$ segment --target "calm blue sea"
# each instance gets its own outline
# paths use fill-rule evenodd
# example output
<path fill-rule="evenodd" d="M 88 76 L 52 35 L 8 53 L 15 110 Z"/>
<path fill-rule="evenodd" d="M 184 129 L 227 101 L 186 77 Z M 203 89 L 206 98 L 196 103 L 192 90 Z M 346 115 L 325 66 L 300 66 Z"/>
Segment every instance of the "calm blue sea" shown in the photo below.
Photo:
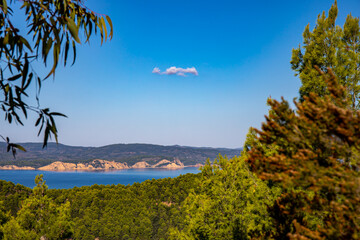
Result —
<path fill-rule="evenodd" d="M 188 167 L 186 168 L 173 170 L 165 169 L 130 169 L 114 171 L 94 172 L 56 172 L 48 171 L 26 170 L 0 170 L 0 179 L 13 182 L 14 184 L 18 183 L 31 188 L 35 186 L 34 180 L 36 175 L 43 174 L 47 185 L 51 189 L 66 189 L 75 187 L 88 186 L 95 184 L 101 185 L 120 184 L 126 185 L 138 182 L 142 182 L 149 179 L 155 179 L 171 177 L 171 178 L 188 173 L 196 173 L 200 172 L 198 168 Z"/>

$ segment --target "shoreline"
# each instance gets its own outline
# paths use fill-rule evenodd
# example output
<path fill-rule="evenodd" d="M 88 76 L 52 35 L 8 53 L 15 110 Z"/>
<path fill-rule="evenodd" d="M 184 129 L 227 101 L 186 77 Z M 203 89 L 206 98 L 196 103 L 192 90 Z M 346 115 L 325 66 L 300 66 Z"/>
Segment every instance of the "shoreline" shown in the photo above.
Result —
<path fill-rule="evenodd" d="M 202 164 L 186 165 L 181 164 L 177 165 L 178 164 L 171 163 L 165 166 L 157 167 L 159 166 L 146 166 L 134 164 L 134 165 L 129 167 L 126 163 L 121 163 L 122 166 L 111 167 L 107 166 L 101 167 L 93 167 L 90 163 L 88 166 L 80 165 L 78 169 L 77 163 L 71 163 L 55 162 L 48 165 L 36 168 L 35 167 L 25 166 L 20 167 L 15 165 L 8 165 L 0 166 L 0 170 L 7 171 L 7 170 L 36 171 L 62 172 L 107 172 L 123 170 L 128 170 L 132 169 L 145 170 L 151 169 L 164 170 L 176 170 L 180 169 L 194 167 L 192 168 L 199 168 L 205 165 Z M 71 166 L 65 166 L 69 164 Z M 106 161 L 105 165 L 108 162 Z M 101 160 L 104 161 L 106 160 Z"/>
<path fill-rule="evenodd" d="M 0 171 L 30 171 L 49 172 L 113 172 L 125 170 L 165 170 L 163 171 L 172 170 L 178 170 L 186 168 L 195 168 L 199 169 L 201 167 L 197 167 L 193 165 L 188 165 L 190 166 L 186 166 L 177 168 L 169 168 L 157 167 L 151 168 L 153 167 L 143 168 L 136 168 L 116 169 L 91 169 L 87 170 L 85 169 L 65 170 L 42 170 L 37 168 L 29 169 L 5 169 L 1 168 L 4 166 L 0 166 Z"/>

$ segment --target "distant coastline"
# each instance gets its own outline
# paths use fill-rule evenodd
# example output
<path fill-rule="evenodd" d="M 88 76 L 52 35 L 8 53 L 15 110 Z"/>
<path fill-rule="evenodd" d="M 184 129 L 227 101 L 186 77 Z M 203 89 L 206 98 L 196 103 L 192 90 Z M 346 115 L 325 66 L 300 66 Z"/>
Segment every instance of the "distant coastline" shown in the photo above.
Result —
<path fill-rule="evenodd" d="M 6 143 L 0 142 L 0 149 L 4 149 L 0 153 L 0 170 L 19 170 L 60 171 L 76 172 L 77 171 L 113 171 L 125 169 L 161 169 L 174 170 L 189 167 L 194 167 L 198 168 L 206 163 L 208 159 L 211 163 L 220 155 L 230 158 L 241 154 L 241 149 L 209 148 L 205 147 L 201 148 L 197 147 L 175 146 L 166 146 L 150 144 L 115 144 L 98 147 L 88 147 L 70 146 L 61 144 L 49 143 L 47 148 L 43 149 L 41 143 L 18 143 L 28 151 L 26 152 L 18 151 L 15 158 L 9 153 L 5 151 L 6 147 Z"/>
<path fill-rule="evenodd" d="M 164 159 L 156 163 L 151 165 L 144 161 L 138 162 L 130 166 L 125 162 L 123 163 L 113 161 L 109 161 L 100 159 L 96 159 L 88 163 L 73 163 L 57 161 L 42 167 L 36 168 L 28 166 L 24 166 L 8 165 L 0 166 L 0 170 L 30 170 L 53 171 L 109 171 L 127 169 L 147 169 L 151 168 L 156 169 L 179 169 L 187 167 L 200 167 L 204 164 L 198 164 L 185 166 L 179 159 L 175 159 L 171 161 Z"/>

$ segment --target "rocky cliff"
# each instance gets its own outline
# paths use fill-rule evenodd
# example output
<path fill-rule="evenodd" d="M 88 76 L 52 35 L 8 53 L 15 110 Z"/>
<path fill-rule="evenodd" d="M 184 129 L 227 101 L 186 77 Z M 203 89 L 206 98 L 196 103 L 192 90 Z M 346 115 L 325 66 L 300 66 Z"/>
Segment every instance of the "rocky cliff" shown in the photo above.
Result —
<path fill-rule="evenodd" d="M 140 161 L 142 162 L 138 162 L 131 167 L 133 168 L 147 168 L 151 167 L 151 165 L 144 161 Z"/>
<path fill-rule="evenodd" d="M 52 163 L 48 165 L 38 168 L 38 170 L 47 171 L 93 171 L 116 170 L 127 169 L 134 168 L 132 169 L 149 168 L 157 168 L 176 169 L 185 167 L 183 163 L 178 159 L 176 158 L 172 161 L 165 159 L 160 161 L 155 164 L 151 165 L 145 161 L 138 162 L 131 166 L 126 163 L 119 163 L 119 162 L 96 159 L 88 163 L 69 163 L 58 161 Z M 0 170 L 35 170 L 35 168 L 29 167 L 18 167 L 14 165 L 8 165 L 4 166 L 0 166 Z"/>
<path fill-rule="evenodd" d="M 35 170 L 35 168 L 26 166 L 22 167 L 19 167 L 15 165 L 6 165 L 4 166 L 0 166 L 0 170 Z"/>
<path fill-rule="evenodd" d="M 87 171 L 106 170 L 114 170 L 127 169 L 129 168 L 126 163 L 121 163 L 112 161 L 108 161 L 99 159 L 96 159 L 89 163 L 66 163 L 58 161 L 52 163 L 46 166 L 45 166 L 38 168 L 38 170 L 51 171 L 74 171 L 83 170 Z"/>

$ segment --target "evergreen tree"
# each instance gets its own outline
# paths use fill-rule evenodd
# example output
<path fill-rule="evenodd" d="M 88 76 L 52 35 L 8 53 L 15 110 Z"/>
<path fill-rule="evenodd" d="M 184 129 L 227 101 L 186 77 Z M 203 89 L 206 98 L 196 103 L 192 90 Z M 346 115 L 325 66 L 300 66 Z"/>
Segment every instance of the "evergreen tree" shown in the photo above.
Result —
<path fill-rule="evenodd" d="M 261 179 L 266 180 L 271 184 L 281 186 L 283 190 L 282 195 L 278 198 L 273 206 L 269 208 L 269 212 L 276 222 L 276 228 L 275 235 L 276 239 L 358 239 L 360 235 L 360 187 L 360 110 L 349 110 L 346 89 L 338 83 L 335 76 L 329 68 L 327 75 L 319 70 L 326 82 L 329 95 L 322 97 L 312 92 L 305 96 L 302 102 L 294 102 L 297 108 L 296 112 L 290 108 L 288 102 L 284 100 L 280 102 L 269 99 L 271 110 L 262 126 L 262 130 L 258 131 L 257 144 L 252 144 L 248 151 L 248 159 L 252 171 L 256 173 Z M 276 145 L 276 150 L 269 154 L 268 149 Z"/>
<path fill-rule="evenodd" d="M 359 103 L 360 95 L 360 33 L 359 18 L 355 18 L 350 13 L 347 18 L 343 28 L 343 32 L 341 42 L 341 47 L 338 52 L 337 56 L 338 60 L 338 65 L 336 74 L 341 81 L 346 87 L 348 92 L 349 104 L 353 109 L 360 109 L 360 101 Z"/>
<path fill-rule="evenodd" d="M 347 91 L 348 106 L 354 109 L 359 109 L 360 85 L 360 41 L 359 18 L 355 18 L 350 14 L 347 18 L 343 28 L 335 25 L 338 12 L 336 0 L 330 9 L 327 18 L 324 12 L 318 16 L 315 28 L 311 32 L 308 24 L 303 33 L 303 46 L 300 46 L 292 51 L 291 67 L 299 77 L 302 83 L 299 91 L 301 101 L 312 91 L 321 96 L 329 94 L 327 86 L 322 77 L 314 66 L 318 66 L 322 71 L 327 72 L 327 68 L 331 68 L 339 80 L 341 84 L 345 86 Z"/>
<path fill-rule="evenodd" d="M 50 240 L 54 239 L 66 239 L 71 237 L 73 233 L 73 223 L 70 217 L 70 204 L 69 202 L 59 205 L 46 195 L 47 190 L 47 186 L 43 180 L 43 176 L 41 175 L 35 178 L 36 187 L 33 190 L 33 195 L 24 201 L 16 217 L 12 217 L 6 224 L 2 226 L 3 236 L 4 240 L 9 239 L 39 239 L 43 237 Z"/>

